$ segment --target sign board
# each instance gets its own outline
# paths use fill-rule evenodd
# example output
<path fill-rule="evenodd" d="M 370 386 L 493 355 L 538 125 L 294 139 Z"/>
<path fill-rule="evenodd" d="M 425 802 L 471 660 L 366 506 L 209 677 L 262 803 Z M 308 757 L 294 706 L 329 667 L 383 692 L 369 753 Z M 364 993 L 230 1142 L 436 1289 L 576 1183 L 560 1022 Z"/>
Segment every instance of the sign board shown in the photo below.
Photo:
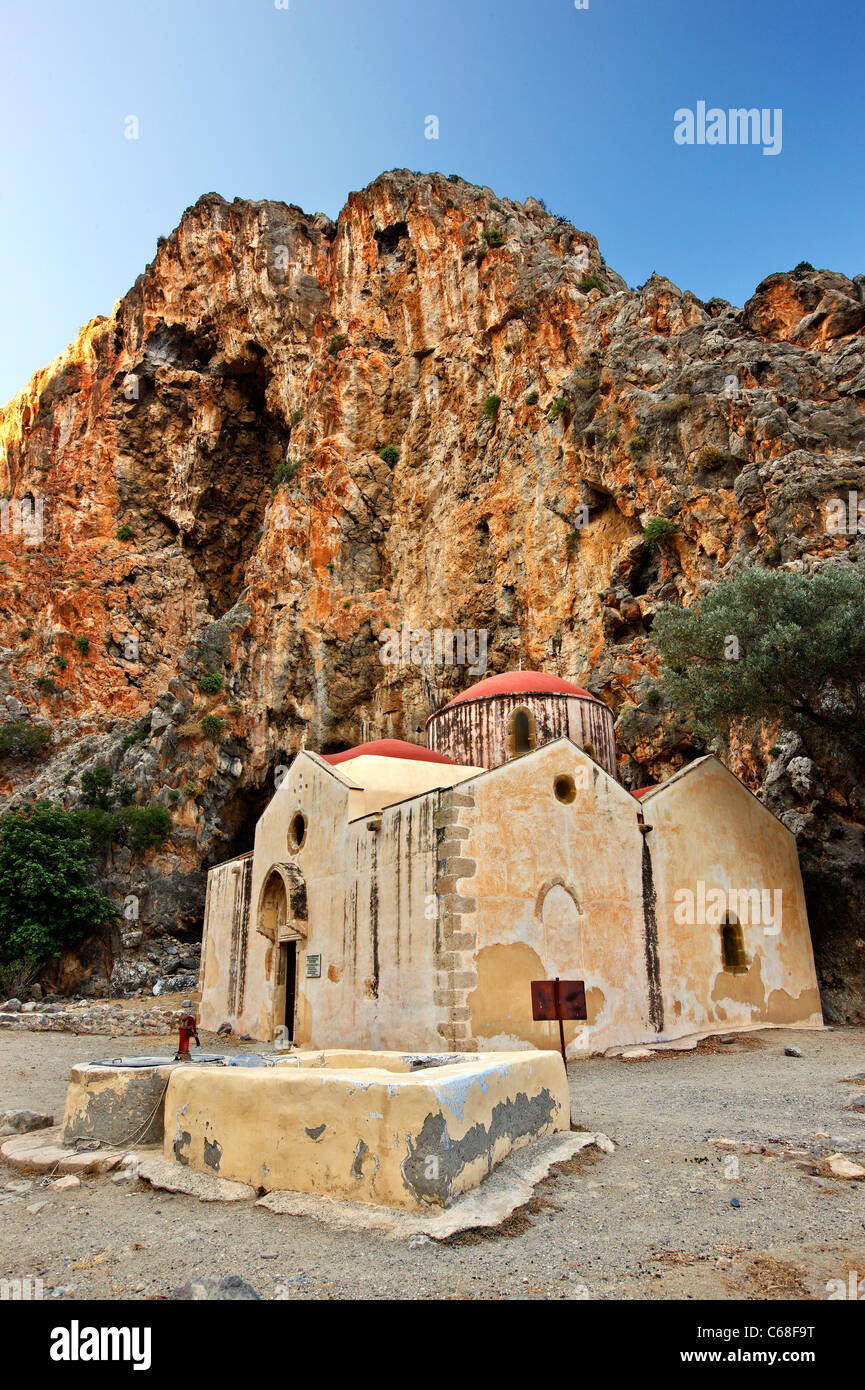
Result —
<path fill-rule="evenodd" d="M 531 981 L 532 1013 L 533 1021 L 558 1021 L 562 1058 L 567 1070 L 567 1059 L 563 1025 L 563 1020 L 587 1020 L 584 981 L 564 981 L 557 977 L 552 980 Z"/>
<path fill-rule="evenodd" d="M 305 973 L 307 978 L 320 978 L 321 974 L 321 954 L 308 954 L 306 957 L 306 968 Z"/>
<path fill-rule="evenodd" d="M 544 980 L 531 982 L 533 1021 L 580 1020 L 584 1022 L 587 1018 L 584 981 L 569 980 Z"/>

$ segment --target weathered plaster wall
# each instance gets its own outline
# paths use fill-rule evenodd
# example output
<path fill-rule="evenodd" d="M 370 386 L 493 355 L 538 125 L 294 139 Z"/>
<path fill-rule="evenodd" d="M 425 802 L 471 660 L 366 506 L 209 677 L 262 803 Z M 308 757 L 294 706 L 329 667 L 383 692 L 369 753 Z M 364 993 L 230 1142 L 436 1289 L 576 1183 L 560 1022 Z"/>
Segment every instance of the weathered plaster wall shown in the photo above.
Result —
<path fill-rule="evenodd" d="M 269 1025 L 271 956 L 268 941 L 255 930 L 252 893 L 254 864 L 252 856 L 244 856 L 215 867 L 209 874 L 201 958 L 199 1024 L 206 1029 L 216 1032 L 222 1023 L 229 1022 L 236 1033 L 263 1038 Z"/>
<path fill-rule="evenodd" d="M 489 1056 L 408 1074 L 382 1069 L 283 1067 L 256 1071 L 202 1067 L 177 1068 L 168 1083 L 164 1156 L 199 1170 L 266 1189 L 289 1189 L 412 1209 L 448 1205 L 457 1195 L 476 1186 L 511 1150 L 570 1126 L 569 1092 L 562 1059 L 553 1052 Z"/>
<path fill-rule="evenodd" d="M 438 794 L 411 798 L 363 819 L 350 819 L 357 786 L 342 767 L 332 768 L 314 756 L 303 754 L 296 759 L 257 826 L 250 891 L 250 951 L 242 1012 L 227 1015 L 236 1029 L 268 1042 L 285 1016 L 276 977 L 280 940 L 262 935 L 261 899 L 273 867 L 286 883 L 285 939 L 296 939 L 297 981 L 294 1040 L 302 1045 L 413 1048 L 442 1048 L 447 1009 L 434 999 L 436 951 L 435 828 Z M 225 997 L 220 975 L 231 957 L 227 944 L 236 910 L 234 898 L 219 876 L 210 888 L 202 1022 L 211 1027 Z M 375 807 L 400 794 L 400 779 L 423 786 L 470 776 L 473 771 L 434 764 L 398 764 L 393 775 L 376 767 Z M 300 877 L 305 888 L 306 916 L 300 921 L 291 913 L 291 887 Z M 306 836 L 298 849 L 289 842 L 288 829 L 298 811 L 306 818 Z M 306 978 L 306 957 L 321 955 L 321 977 Z M 390 759 L 362 758 L 357 763 L 395 763 Z"/>
<path fill-rule="evenodd" d="M 658 791 L 647 794 L 641 804 L 646 824 L 653 827 L 646 837 L 657 901 L 658 945 L 666 1037 L 716 1026 L 735 1028 L 769 1023 L 820 1026 L 822 1018 L 795 839 L 718 760 L 708 757 L 684 770 Z M 720 925 L 712 921 L 676 922 L 676 891 L 687 889 L 696 894 L 701 879 L 708 890 L 764 890 L 781 893 L 780 933 L 774 930 L 775 922 L 752 921 L 753 909 L 739 913 L 749 967 L 747 974 L 728 973 L 723 966 Z"/>
<path fill-rule="evenodd" d="M 475 801 L 460 819 L 467 831 L 457 887 L 475 900 L 475 910 L 462 913 L 463 959 L 470 1033 L 479 1048 L 558 1047 L 558 1024 L 532 1022 L 530 980 L 558 976 L 586 979 L 589 1026 L 566 1022 L 564 1033 L 572 1054 L 603 1048 L 651 1032 L 645 948 L 640 834 L 635 800 L 569 741 L 561 740 L 466 784 Z M 562 775 L 574 778 L 575 798 L 567 805 L 556 798 L 553 784 Z"/>

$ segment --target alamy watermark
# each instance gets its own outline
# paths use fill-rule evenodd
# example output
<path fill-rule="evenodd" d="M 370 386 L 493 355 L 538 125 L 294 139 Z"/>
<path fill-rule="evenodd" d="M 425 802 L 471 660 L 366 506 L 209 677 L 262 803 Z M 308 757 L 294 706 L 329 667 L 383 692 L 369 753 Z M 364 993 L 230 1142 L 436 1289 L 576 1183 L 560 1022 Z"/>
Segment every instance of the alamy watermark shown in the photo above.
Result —
<path fill-rule="evenodd" d="M 3 498 L 0 502 L 0 532 L 4 535 L 21 536 L 25 546 L 39 546 L 43 539 L 44 498 L 34 499 L 27 497 L 20 500 Z"/>
<path fill-rule="evenodd" d="M 44 1297 L 44 1285 L 41 1277 L 27 1275 L 22 1277 L 8 1278 L 0 1278 L 0 1301 L 41 1301 Z"/>
<path fill-rule="evenodd" d="M 859 494 L 854 490 L 850 490 L 846 501 L 841 497 L 832 499 L 826 504 L 824 515 L 826 533 L 830 535 L 845 535 L 865 534 L 865 499 L 860 500 Z"/>
<path fill-rule="evenodd" d="M 765 935 L 777 935 L 781 932 L 783 889 L 735 889 L 707 888 L 706 883 L 700 879 L 696 885 L 696 891 L 686 888 L 677 889 L 674 894 L 675 907 L 673 917 L 677 925 L 720 925 L 733 921 L 746 925 L 763 925 Z"/>
<path fill-rule="evenodd" d="M 379 658 L 383 665 L 448 666 L 467 666 L 469 675 L 482 677 L 487 667 L 487 629 L 412 629 L 404 623 L 400 629 L 386 628 L 380 633 L 378 639 L 380 645 Z"/>
<path fill-rule="evenodd" d="M 857 1301 L 865 1301 L 865 1277 L 860 1279 L 856 1270 L 849 1270 L 846 1282 L 842 1277 L 828 1280 L 825 1286 L 828 1301 L 848 1300 Z"/>
<path fill-rule="evenodd" d="M 782 108 L 737 108 L 726 110 L 719 108 L 707 108 L 705 101 L 697 101 L 696 110 L 689 108 L 678 108 L 674 114 L 674 141 L 681 145 L 762 145 L 764 155 L 778 155 L 782 149 Z"/>

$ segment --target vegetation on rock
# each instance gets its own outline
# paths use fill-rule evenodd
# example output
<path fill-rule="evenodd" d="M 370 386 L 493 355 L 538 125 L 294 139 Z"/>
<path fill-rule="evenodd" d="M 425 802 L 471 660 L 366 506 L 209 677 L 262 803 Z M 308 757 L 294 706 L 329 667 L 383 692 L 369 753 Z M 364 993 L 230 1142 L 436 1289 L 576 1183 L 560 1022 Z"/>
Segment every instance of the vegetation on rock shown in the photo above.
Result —
<path fill-rule="evenodd" d="M 675 704 L 689 712 L 695 729 L 706 735 L 726 734 L 735 721 L 779 718 L 791 723 L 805 723 L 842 734 L 849 747 L 865 754 L 861 701 L 865 680 L 865 577 L 859 566 L 828 564 L 812 577 L 783 570 L 772 572 L 754 566 L 724 579 L 708 591 L 696 608 L 663 608 L 654 618 L 653 635 L 664 663 L 662 685 Z"/>
<path fill-rule="evenodd" d="M 40 801 L 0 817 L 0 964 L 5 967 L 38 965 L 118 916 L 116 905 L 97 891 L 93 883 L 94 847 L 81 820 L 60 806 Z"/>

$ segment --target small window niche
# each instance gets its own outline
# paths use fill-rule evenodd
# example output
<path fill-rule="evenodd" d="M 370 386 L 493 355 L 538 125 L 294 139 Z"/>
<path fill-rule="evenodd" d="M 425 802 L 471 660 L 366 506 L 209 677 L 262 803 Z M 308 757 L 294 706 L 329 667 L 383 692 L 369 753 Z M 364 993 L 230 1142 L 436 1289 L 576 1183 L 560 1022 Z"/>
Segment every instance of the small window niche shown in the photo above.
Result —
<path fill-rule="evenodd" d="M 289 826 L 287 839 L 289 852 L 296 853 L 304 844 L 307 831 L 307 825 L 305 817 L 300 811 L 293 816 Z"/>
<path fill-rule="evenodd" d="M 721 925 L 721 939 L 723 966 L 726 972 L 732 974 L 744 974 L 748 972 L 749 966 L 746 954 L 744 938 L 742 927 L 738 921 L 729 918 Z"/>
<path fill-rule="evenodd" d="M 519 707 L 512 713 L 510 721 L 510 756 L 515 757 L 534 750 L 537 743 L 536 725 L 534 716 L 530 710 L 524 707 Z"/>
<path fill-rule="evenodd" d="M 553 786 L 554 794 L 559 801 L 565 804 L 570 804 L 576 799 L 576 785 L 573 777 L 566 774 L 561 774 L 555 778 Z"/>

